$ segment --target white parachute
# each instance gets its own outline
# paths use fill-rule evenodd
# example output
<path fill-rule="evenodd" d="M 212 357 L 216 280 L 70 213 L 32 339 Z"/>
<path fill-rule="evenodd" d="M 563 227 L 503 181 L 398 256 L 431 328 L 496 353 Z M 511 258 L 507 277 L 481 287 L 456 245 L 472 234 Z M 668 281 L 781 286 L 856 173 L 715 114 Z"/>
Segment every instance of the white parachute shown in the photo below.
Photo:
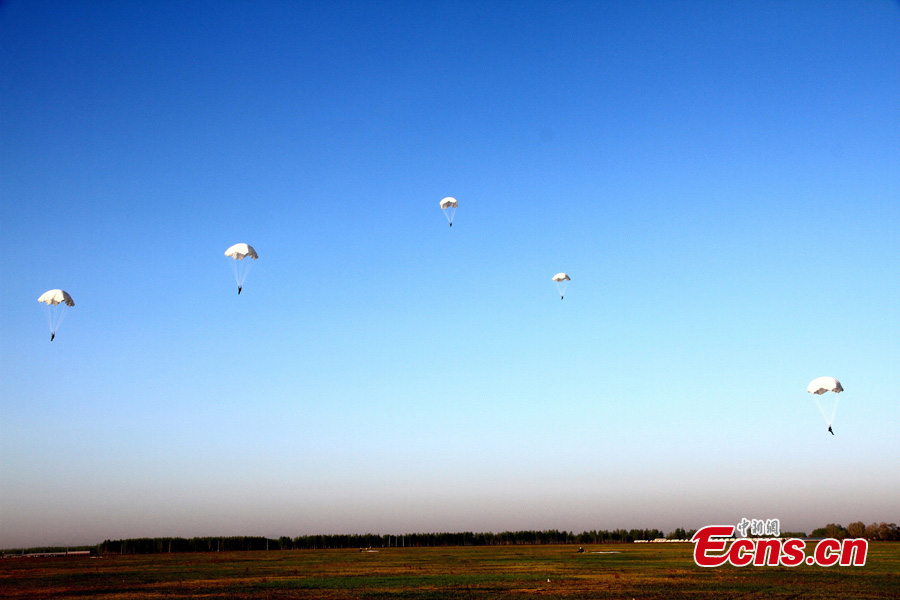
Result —
<path fill-rule="evenodd" d="M 231 246 L 225 251 L 225 255 L 233 259 L 232 264 L 235 278 L 238 288 L 238 294 L 241 293 L 242 287 L 252 265 L 252 261 L 258 259 L 258 255 L 253 247 L 245 243 L 239 243 Z M 253 260 L 245 260 L 248 258 Z"/>
<path fill-rule="evenodd" d="M 807 392 L 813 394 L 821 413 L 830 429 L 833 423 L 839 399 L 838 394 L 844 391 L 840 382 L 836 378 L 824 376 L 825 377 L 819 377 L 810 382 L 807 388 Z M 827 392 L 833 392 L 833 401 L 825 400 L 822 396 Z"/>
<path fill-rule="evenodd" d="M 451 227 L 452 227 L 453 221 L 458 204 L 457 200 L 451 197 L 447 197 L 440 201 L 440 207 L 443 211 Z"/>
<path fill-rule="evenodd" d="M 557 285 L 558 290 L 562 299 L 563 299 L 568 283 L 571 279 L 568 274 L 562 272 L 555 275 L 552 279 Z"/>
<path fill-rule="evenodd" d="M 66 291 L 59 289 L 52 289 L 42 294 L 38 299 L 38 301 L 47 305 L 47 317 L 51 335 L 51 341 L 53 341 L 56 333 L 67 312 L 63 307 L 74 307 L 74 302 L 71 297 Z"/>

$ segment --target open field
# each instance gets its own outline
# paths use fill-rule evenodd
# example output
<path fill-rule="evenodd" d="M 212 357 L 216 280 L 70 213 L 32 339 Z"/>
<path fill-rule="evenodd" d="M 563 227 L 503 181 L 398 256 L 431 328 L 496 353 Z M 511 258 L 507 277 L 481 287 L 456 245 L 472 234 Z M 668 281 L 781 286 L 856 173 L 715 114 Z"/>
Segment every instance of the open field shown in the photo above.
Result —
<path fill-rule="evenodd" d="M 280 598 L 411 598 L 510 598 L 528 596 L 547 598 L 690 598 L 694 600 L 720 598 L 898 598 L 900 594 L 900 543 L 883 542 L 870 544 L 867 564 L 863 567 L 728 567 L 705 569 L 695 566 L 692 557 L 693 544 L 633 544 L 586 546 L 583 555 L 572 545 L 417 548 L 392 548 L 369 552 L 354 550 L 311 550 L 109 556 L 98 558 L 0 559 L 0 594 L 4 598 L 96 598 L 114 600 L 201 598 L 271 599 Z"/>

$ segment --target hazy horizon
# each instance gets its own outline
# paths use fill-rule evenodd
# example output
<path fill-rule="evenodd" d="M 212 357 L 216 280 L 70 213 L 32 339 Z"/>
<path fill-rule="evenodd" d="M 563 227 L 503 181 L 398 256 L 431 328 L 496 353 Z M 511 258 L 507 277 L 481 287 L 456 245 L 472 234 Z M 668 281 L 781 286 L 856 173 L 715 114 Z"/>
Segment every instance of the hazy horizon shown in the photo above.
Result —
<path fill-rule="evenodd" d="M 90 544 L 134 537 L 532 530 L 663 529 L 778 518 L 786 531 L 808 531 L 831 523 L 899 521 L 900 395 L 892 380 L 900 363 L 900 4 L 886 0 L 851 2 L 284 2 L 88 3 L 9 0 L 0 4 L 0 226 L 7 255 L 0 274 L 0 548 Z M 806 385 L 818 376 L 834 376 L 843 384 L 832 437 Z M 68 290 L 75 302 L 52 343 L 38 296 L 52 288 Z M 224 249 L 243 241 L 259 253 L 239 296 Z M 450 195 L 460 203 L 451 228 L 438 203 Z M 560 271 L 572 277 L 563 301 L 550 278 Z"/>

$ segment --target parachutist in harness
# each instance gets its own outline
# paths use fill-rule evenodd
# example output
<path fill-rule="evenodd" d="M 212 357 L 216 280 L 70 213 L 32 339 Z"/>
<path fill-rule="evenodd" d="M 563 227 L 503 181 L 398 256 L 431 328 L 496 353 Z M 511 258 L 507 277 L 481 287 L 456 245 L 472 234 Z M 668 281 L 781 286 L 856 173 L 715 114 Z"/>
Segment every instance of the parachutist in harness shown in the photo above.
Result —
<path fill-rule="evenodd" d="M 238 289 L 238 294 L 240 295 L 242 288 L 242 286 L 239 286 Z"/>
<path fill-rule="evenodd" d="M 829 424 L 828 430 L 833 436 L 834 434 L 834 433 L 831 426 Z"/>
<path fill-rule="evenodd" d="M 51 342 L 53 341 L 55 337 L 55 333 L 51 333 Z"/>

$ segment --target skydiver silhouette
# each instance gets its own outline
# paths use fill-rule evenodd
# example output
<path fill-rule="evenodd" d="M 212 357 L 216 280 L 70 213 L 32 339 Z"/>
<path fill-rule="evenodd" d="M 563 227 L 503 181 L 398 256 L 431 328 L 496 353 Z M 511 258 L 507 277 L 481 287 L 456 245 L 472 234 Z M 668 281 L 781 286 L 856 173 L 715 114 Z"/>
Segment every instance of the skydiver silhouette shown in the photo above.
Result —
<path fill-rule="evenodd" d="M 55 332 L 51 333 L 51 343 L 54 340 L 55 336 Z"/>
<path fill-rule="evenodd" d="M 238 294 L 240 295 L 242 288 L 242 286 L 239 286 L 238 289 Z"/>
<path fill-rule="evenodd" d="M 834 433 L 831 426 L 829 424 L 828 430 L 833 436 L 834 434 Z"/>

